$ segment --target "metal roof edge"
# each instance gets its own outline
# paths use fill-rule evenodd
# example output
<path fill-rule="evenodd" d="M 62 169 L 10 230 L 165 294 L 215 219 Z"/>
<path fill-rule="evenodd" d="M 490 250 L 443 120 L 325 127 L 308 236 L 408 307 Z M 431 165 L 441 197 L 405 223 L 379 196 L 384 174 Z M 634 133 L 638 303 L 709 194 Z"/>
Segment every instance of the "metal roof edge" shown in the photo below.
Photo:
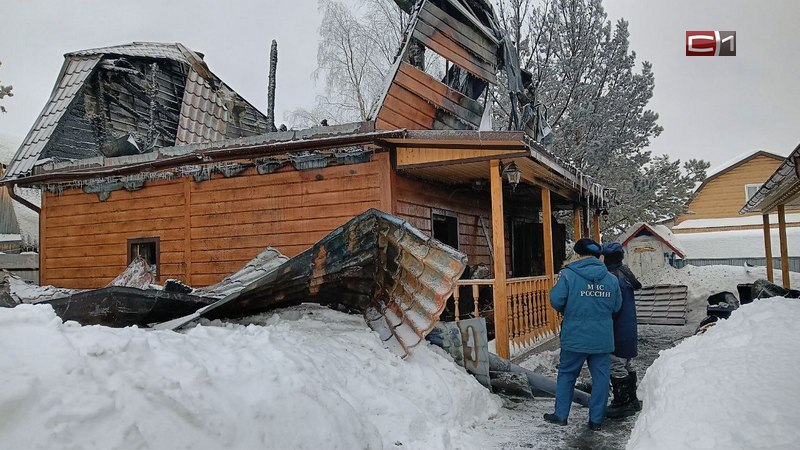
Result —
<path fill-rule="evenodd" d="M 767 212 L 772 210 L 783 200 L 794 195 L 800 194 L 800 144 L 784 159 L 784 161 L 769 178 L 765 181 L 759 189 L 744 205 L 739 212 L 740 215 L 755 212 Z M 791 179 L 794 176 L 795 185 L 782 188 L 782 185 L 787 178 Z"/>
<path fill-rule="evenodd" d="M 349 145 L 368 144 L 384 137 L 401 137 L 406 130 L 392 130 L 390 131 L 358 131 L 351 133 L 317 135 L 298 139 L 254 141 L 252 137 L 200 144 L 193 144 L 162 149 L 158 152 L 113 158 L 103 158 L 103 164 L 66 170 L 56 169 L 24 178 L 13 180 L 14 184 L 27 185 L 48 182 L 118 175 L 153 169 L 175 167 L 188 164 L 200 164 L 215 161 L 219 162 L 243 158 L 265 156 L 285 152 L 297 152 L 313 149 L 323 149 Z M 174 151 L 163 153 L 162 150 L 184 148 L 185 152 Z M 284 134 L 288 132 L 262 134 L 261 137 L 277 134 Z M 78 167 L 80 162 L 85 160 L 81 160 L 71 167 Z"/>

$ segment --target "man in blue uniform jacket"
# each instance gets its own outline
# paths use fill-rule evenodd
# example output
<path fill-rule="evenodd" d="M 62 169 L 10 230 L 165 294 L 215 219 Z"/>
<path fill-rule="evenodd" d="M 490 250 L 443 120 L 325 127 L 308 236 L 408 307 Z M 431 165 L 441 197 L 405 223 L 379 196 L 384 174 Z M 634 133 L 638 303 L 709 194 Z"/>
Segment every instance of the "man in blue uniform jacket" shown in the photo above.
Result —
<path fill-rule="evenodd" d="M 622 296 L 622 306 L 620 311 L 614 315 L 614 327 L 615 349 L 611 357 L 611 381 L 614 398 L 606 413 L 606 417 L 613 419 L 628 417 L 635 414 L 641 407 L 636 394 L 637 375 L 631 366 L 631 360 L 638 355 L 637 343 L 638 335 L 637 321 L 634 291 L 642 288 L 641 284 L 627 266 L 623 264 L 624 250 L 621 244 L 617 242 L 605 244 L 603 250 L 604 262 L 609 272 L 618 278 Z"/>
<path fill-rule="evenodd" d="M 576 381 L 584 362 L 587 361 L 592 378 L 592 390 L 589 403 L 589 429 L 599 430 L 605 415 L 610 383 L 610 355 L 614 350 L 614 335 L 612 315 L 620 310 L 622 301 L 618 279 L 608 272 L 605 265 L 598 258 L 602 252 L 601 246 L 591 239 L 585 238 L 577 241 L 573 249 L 580 258 L 561 269 L 559 280 L 549 293 L 552 307 L 563 314 L 563 318 L 560 338 L 561 346 L 556 392 L 555 413 L 543 415 L 546 421 L 566 426 Z"/>

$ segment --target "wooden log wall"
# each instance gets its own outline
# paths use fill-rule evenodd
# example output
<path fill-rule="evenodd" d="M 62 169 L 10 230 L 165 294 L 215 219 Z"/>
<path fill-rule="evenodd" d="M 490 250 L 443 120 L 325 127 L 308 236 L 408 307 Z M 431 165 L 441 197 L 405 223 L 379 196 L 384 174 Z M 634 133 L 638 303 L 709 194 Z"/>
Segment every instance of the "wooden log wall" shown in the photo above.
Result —
<path fill-rule="evenodd" d="M 160 283 L 169 278 L 179 278 L 194 286 L 212 285 L 240 267 L 270 245 L 291 257 L 301 252 L 354 216 L 374 207 L 391 212 L 390 198 L 381 187 L 389 171 L 388 154 L 375 154 L 371 163 L 338 166 L 300 172 L 290 168 L 270 175 L 260 175 L 252 168 L 237 177 L 225 178 L 217 174 L 210 180 L 197 183 L 188 178 L 148 183 L 144 189 L 135 192 L 115 191 L 107 201 L 101 202 L 96 194 L 87 194 L 75 188 L 60 195 L 46 194 L 43 204 L 42 237 L 42 283 L 71 288 L 95 288 L 104 286 L 127 267 L 127 239 L 160 237 Z"/>
<path fill-rule="evenodd" d="M 493 267 L 487 239 L 492 240 L 491 205 L 488 192 L 477 192 L 464 188 L 457 190 L 428 182 L 402 176 L 398 176 L 394 178 L 393 191 L 395 202 L 395 214 L 427 234 L 431 234 L 431 219 L 432 209 L 439 209 L 452 212 L 457 215 L 459 230 L 459 250 L 467 255 L 470 267 L 482 263 Z M 510 234 L 506 225 L 506 254 L 510 256 Z M 487 229 L 485 236 L 480 223 L 480 217 L 483 217 L 483 223 Z M 506 263 L 510 264 L 509 256 Z"/>
<path fill-rule="evenodd" d="M 402 128 L 418 130 L 431 129 L 459 129 L 476 128 L 480 125 L 483 107 L 480 103 L 436 80 L 426 73 L 406 63 L 401 63 L 395 79 L 389 90 L 376 123 L 377 129 L 398 129 Z"/>

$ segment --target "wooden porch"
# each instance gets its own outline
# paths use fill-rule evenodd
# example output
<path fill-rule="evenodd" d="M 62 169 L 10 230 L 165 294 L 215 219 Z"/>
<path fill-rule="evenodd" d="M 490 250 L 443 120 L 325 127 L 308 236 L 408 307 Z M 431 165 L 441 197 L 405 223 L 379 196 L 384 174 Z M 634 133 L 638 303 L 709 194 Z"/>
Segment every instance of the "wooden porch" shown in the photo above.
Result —
<path fill-rule="evenodd" d="M 599 186 L 586 184 L 559 164 L 541 148 L 533 147 L 520 132 L 454 132 L 446 133 L 424 131 L 411 133 L 402 139 L 385 141 L 392 147 L 392 164 L 398 174 L 455 186 L 488 185 L 491 211 L 490 232 L 486 231 L 492 265 L 492 276 L 482 279 L 461 279 L 452 300 L 455 319 L 470 317 L 484 317 L 494 325 L 496 353 L 505 358 L 517 356 L 560 331 L 560 316 L 549 304 L 549 292 L 556 279 L 556 273 L 562 261 L 555 261 L 554 244 L 554 211 L 570 211 L 574 236 L 592 236 L 599 241 L 600 212 L 604 205 L 605 199 L 601 188 L 592 193 Z M 507 253 L 507 231 L 511 208 L 504 203 L 513 200 L 516 213 L 521 205 L 529 216 L 535 216 L 538 221 L 532 241 L 542 245 L 534 250 L 543 261 L 543 273 L 536 276 L 515 276 L 507 261 L 515 261 Z M 481 305 L 481 291 L 491 290 L 491 305 Z M 459 290 L 473 294 L 465 300 Z"/>

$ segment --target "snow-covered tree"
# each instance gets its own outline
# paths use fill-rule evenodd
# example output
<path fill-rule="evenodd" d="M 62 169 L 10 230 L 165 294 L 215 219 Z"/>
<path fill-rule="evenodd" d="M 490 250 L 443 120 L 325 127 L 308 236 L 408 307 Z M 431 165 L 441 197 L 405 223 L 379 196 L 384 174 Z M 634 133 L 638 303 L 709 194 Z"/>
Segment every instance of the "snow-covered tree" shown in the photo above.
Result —
<path fill-rule="evenodd" d="M 647 107 L 653 93 L 655 81 L 652 65 L 645 60 L 637 69 L 636 55 L 629 47 L 628 23 L 620 19 L 613 27 L 599 0 L 500 0 L 498 11 L 508 37 L 515 43 L 520 65 L 532 74 L 533 81 L 526 95 L 546 109 L 548 122 L 553 129 L 553 142 L 549 150 L 573 163 L 605 186 L 616 189 L 619 206 L 611 209 L 609 219 L 603 226 L 613 234 L 640 220 L 653 221 L 681 213 L 694 188 L 695 180 L 704 178 L 708 163 L 693 160 L 684 165 L 665 156 L 654 158 L 647 148 L 651 140 L 662 132 L 662 127 L 657 124 L 658 115 Z M 508 91 L 502 85 L 495 90 L 495 123 L 508 125 L 511 108 Z"/>
<path fill-rule="evenodd" d="M 680 214 L 692 193 L 695 182 L 704 178 L 708 163 L 693 160 L 683 165 L 666 157 L 653 157 L 647 146 L 662 132 L 657 113 L 647 108 L 656 84 L 652 66 L 647 60 L 637 66 L 636 55 L 629 47 L 628 23 L 622 19 L 613 25 L 608 19 L 600 0 L 496 0 L 497 11 L 507 39 L 513 42 L 521 68 L 531 72 L 533 80 L 526 92 L 516 94 L 515 98 L 525 97 L 540 106 L 553 130 L 552 152 L 569 161 L 604 185 L 616 190 L 619 205 L 611 209 L 603 230 L 613 234 L 640 220 L 653 221 Z M 316 77 L 325 79 L 325 92 L 313 109 L 299 109 L 289 114 L 293 126 L 317 125 L 323 120 L 336 123 L 369 119 L 377 108 L 387 74 L 395 58 L 409 19 L 393 0 L 319 0 L 323 12 Z M 502 129 L 511 127 L 511 104 L 506 73 L 500 72 L 498 86 L 491 91 L 495 102 L 494 123 Z M 429 65 L 442 63 L 433 52 L 427 52 L 425 60 L 426 70 L 431 73 Z M 401 2 L 408 11 L 414 1 Z"/>
<path fill-rule="evenodd" d="M 2 80 L 0 80 L 0 100 L 1 100 L 5 97 L 12 97 L 13 95 L 12 91 L 13 87 L 14 86 L 8 85 L 9 86 L 2 85 Z M 5 113 L 6 111 L 5 107 L 1 105 L 0 106 L 0 112 L 1 112 Z M 2 64 L 2 62 L 0 62 L 0 67 Z"/>

